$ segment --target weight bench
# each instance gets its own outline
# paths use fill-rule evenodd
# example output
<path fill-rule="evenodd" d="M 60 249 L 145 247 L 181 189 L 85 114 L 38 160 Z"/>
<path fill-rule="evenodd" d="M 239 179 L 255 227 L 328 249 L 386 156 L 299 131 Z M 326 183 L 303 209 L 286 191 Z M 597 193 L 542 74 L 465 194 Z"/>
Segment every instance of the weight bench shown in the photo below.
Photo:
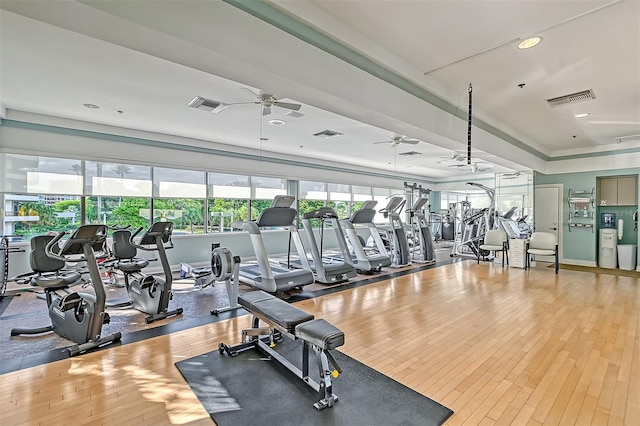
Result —
<path fill-rule="evenodd" d="M 318 393 L 319 401 L 313 404 L 317 410 L 332 406 L 339 398 L 332 393 L 332 377 L 337 378 L 342 369 L 329 350 L 344 345 L 344 333 L 323 319 L 314 319 L 314 316 L 274 296 L 263 291 L 252 291 L 239 296 L 237 302 L 253 315 L 252 328 L 243 330 L 242 335 L 243 342 L 235 346 L 230 347 L 221 342 L 218 349 L 220 353 L 235 356 L 244 351 L 255 348 L 273 361 L 286 368 Z M 301 370 L 273 349 L 275 343 L 282 340 L 282 334 L 293 340 L 303 340 L 302 366 Z M 320 383 L 316 383 L 309 375 L 310 349 L 315 352 L 320 378 Z M 259 327 L 260 320 L 268 325 L 265 327 Z M 329 361 L 334 366 L 333 372 L 329 368 Z"/>

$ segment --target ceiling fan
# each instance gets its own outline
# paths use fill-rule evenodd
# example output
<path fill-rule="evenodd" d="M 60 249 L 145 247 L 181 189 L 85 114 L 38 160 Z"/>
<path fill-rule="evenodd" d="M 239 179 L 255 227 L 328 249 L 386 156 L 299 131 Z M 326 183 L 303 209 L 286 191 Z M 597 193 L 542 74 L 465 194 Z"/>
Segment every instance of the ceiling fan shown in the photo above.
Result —
<path fill-rule="evenodd" d="M 447 167 L 455 168 L 466 171 L 477 172 L 482 172 L 487 171 L 493 169 L 494 165 L 489 163 L 479 162 L 473 162 L 470 164 L 463 163 L 457 164 L 451 164 Z"/>
<path fill-rule="evenodd" d="M 386 141 L 382 141 L 374 142 L 374 144 L 380 144 L 389 143 L 391 144 L 391 148 L 395 147 L 401 144 L 404 144 L 417 145 L 420 141 L 416 139 L 407 138 L 407 137 L 399 135 L 397 135 L 393 137 L 387 137 L 390 139 Z"/>
<path fill-rule="evenodd" d="M 247 102 L 231 103 L 226 105 L 228 106 L 248 104 L 253 104 L 262 105 L 262 114 L 263 116 L 271 114 L 271 107 L 273 106 L 282 108 L 287 109 L 293 111 L 299 111 L 302 105 L 295 103 L 283 102 L 274 97 L 272 94 L 260 92 L 261 93 L 256 93 L 246 87 L 242 87 L 241 89 L 247 91 L 256 97 L 257 101 Z"/>
<path fill-rule="evenodd" d="M 452 167 L 453 166 L 464 165 L 462 164 L 458 164 L 456 163 L 461 163 L 466 161 L 467 159 L 467 154 L 463 152 L 454 151 L 452 155 L 443 157 L 442 156 L 438 163 L 443 164 L 452 164 Z"/>

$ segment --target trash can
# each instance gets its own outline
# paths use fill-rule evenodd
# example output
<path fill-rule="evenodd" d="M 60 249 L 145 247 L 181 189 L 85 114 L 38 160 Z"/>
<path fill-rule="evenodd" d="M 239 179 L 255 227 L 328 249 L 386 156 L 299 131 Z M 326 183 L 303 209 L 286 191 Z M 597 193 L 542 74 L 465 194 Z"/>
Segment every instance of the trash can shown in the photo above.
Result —
<path fill-rule="evenodd" d="M 619 269 L 624 270 L 635 270 L 636 266 L 637 246 L 632 244 L 621 244 L 617 246 L 618 256 Z"/>

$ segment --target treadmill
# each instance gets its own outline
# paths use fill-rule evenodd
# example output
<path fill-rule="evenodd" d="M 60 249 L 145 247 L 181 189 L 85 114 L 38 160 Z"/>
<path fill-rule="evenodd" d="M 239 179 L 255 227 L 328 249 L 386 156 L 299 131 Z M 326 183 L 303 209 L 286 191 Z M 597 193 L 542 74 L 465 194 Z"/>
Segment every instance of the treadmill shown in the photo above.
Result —
<path fill-rule="evenodd" d="M 303 227 L 309 243 L 313 261 L 309 262 L 318 282 L 329 284 L 337 283 L 345 281 L 356 276 L 357 272 L 355 266 L 351 257 L 339 222 L 337 213 L 331 207 L 323 207 L 309 212 L 304 213 L 302 219 Z M 341 259 L 323 259 L 322 249 L 324 232 L 326 225 L 330 225 L 334 232 L 338 243 Z M 312 226 L 311 219 L 319 219 L 321 223 L 320 230 L 320 249 L 318 246 Z"/>
<path fill-rule="evenodd" d="M 348 219 L 341 220 L 340 223 L 351 246 L 353 252 L 352 257 L 354 265 L 358 271 L 365 272 L 369 272 L 380 271 L 383 267 L 387 267 L 391 265 L 391 259 L 388 254 L 378 230 L 373 222 L 376 212 L 374 208 L 378 202 L 374 200 L 364 202 L 363 207 L 353 213 Z M 357 228 L 362 228 L 367 227 L 371 236 L 375 247 L 373 249 L 364 247 L 357 233 Z"/>
<path fill-rule="evenodd" d="M 256 221 L 240 222 L 234 222 L 232 227 L 248 231 L 256 258 L 256 264 L 245 264 L 240 266 L 239 275 L 240 281 L 267 292 L 277 294 L 294 288 L 303 286 L 314 282 L 314 276 L 307 259 L 295 221 L 297 214 L 297 210 L 291 207 L 295 201 L 295 197 L 287 195 L 277 195 L 270 206 L 262 212 Z M 288 230 L 293 241 L 301 263 L 299 268 L 291 269 L 277 266 L 270 263 L 261 232 L 264 228 L 275 229 L 283 229 Z"/>
<path fill-rule="evenodd" d="M 408 211 L 411 221 L 412 236 L 414 241 L 412 255 L 412 261 L 418 263 L 435 263 L 435 253 L 429 224 L 425 216 L 423 209 L 429 199 L 425 197 L 419 197 Z"/>

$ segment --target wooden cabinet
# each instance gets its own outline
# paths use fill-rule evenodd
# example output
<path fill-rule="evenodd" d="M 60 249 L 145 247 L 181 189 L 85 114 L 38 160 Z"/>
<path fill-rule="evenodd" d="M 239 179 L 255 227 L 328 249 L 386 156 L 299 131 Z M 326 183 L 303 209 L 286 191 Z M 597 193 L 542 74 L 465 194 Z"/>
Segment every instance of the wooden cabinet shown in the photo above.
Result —
<path fill-rule="evenodd" d="M 598 194 L 598 204 L 601 206 L 619 206 L 638 205 L 638 189 L 637 176 L 625 176 L 623 177 L 613 177 L 599 178 L 597 182 Z"/>
<path fill-rule="evenodd" d="M 637 194 L 638 196 L 637 180 L 637 176 L 632 176 L 628 177 L 618 177 L 618 205 L 637 205 L 638 201 Z"/>

